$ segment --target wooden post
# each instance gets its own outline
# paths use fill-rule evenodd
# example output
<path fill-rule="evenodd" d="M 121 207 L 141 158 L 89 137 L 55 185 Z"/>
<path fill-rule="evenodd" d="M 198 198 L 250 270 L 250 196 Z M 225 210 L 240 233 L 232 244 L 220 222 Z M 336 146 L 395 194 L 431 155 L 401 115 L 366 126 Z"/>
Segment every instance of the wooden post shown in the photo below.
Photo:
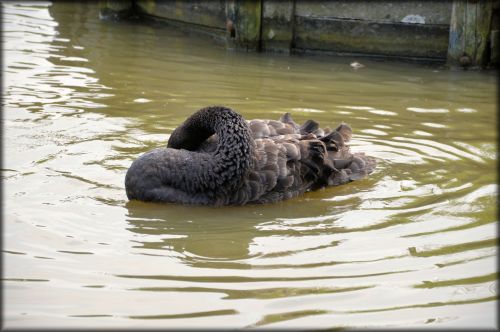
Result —
<path fill-rule="evenodd" d="M 491 46 L 490 63 L 491 65 L 496 66 L 500 65 L 500 2 L 494 2 L 493 7 L 493 11 L 492 16 L 490 42 Z"/>
<path fill-rule="evenodd" d="M 227 18 L 226 25 L 228 46 L 246 50 L 249 51 L 260 51 L 261 29 L 262 0 L 228 0 L 226 3 L 226 12 Z"/>
<path fill-rule="evenodd" d="M 263 3 L 262 27 L 261 31 L 262 47 L 263 51 L 269 51 L 289 54 L 293 47 L 293 34 L 294 22 L 295 0 L 264 0 Z"/>
<path fill-rule="evenodd" d="M 487 60 L 487 48 L 489 37 L 492 13 L 492 0 L 453 0 L 450 28 L 448 54 L 448 64 L 454 66 L 459 65 L 465 67 L 482 67 L 486 65 Z"/>
<path fill-rule="evenodd" d="M 110 19 L 118 19 L 127 17 L 133 14 L 133 10 L 134 2 L 133 0 L 99 0 L 99 14 L 101 18 Z"/>

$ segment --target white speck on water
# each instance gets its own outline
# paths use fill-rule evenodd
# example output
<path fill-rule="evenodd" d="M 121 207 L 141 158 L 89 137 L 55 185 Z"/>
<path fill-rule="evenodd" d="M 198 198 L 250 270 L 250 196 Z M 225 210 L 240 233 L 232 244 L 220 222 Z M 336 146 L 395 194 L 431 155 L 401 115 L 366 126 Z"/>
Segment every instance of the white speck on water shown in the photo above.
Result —
<path fill-rule="evenodd" d="M 456 111 L 464 113 L 473 113 L 477 112 L 477 110 L 470 108 L 457 108 Z"/>
<path fill-rule="evenodd" d="M 316 109 L 308 108 L 292 108 L 292 111 L 298 112 L 313 113 L 323 113 L 326 111 Z"/>
<path fill-rule="evenodd" d="M 151 100 L 144 98 L 138 98 L 134 100 L 134 102 L 141 103 L 146 103 L 151 102 Z"/>
<path fill-rule="evenodd" d="M 366 66 L 358 62 L 352 62 L 350 65 L 352 68 L 357 69 L 365 67 Z"/>
<path fill-rule="evenodd" d="M 373 107 L 365 106 L 353 106 L 345 105 L 341 105 L 336 107 L 341 108 L 357 110 L 371 110 L 375 109 Z"/>
<path fill-rule="evenodd" d="M 396 112 L 389 111 L 383 110 L 373 109 L 375 110 L 369 110 L 369 112 L 374 114 L 383 115 L 393 116 L 398 115 Z"/>
<path fill-rule="evenodd" d="M 83 62 L 88 62 L 88 60 L 84 58 L 78 57 L 63 57 L 59 59 L 62 61 L 66 61 Z"/>
<path fill-rule="evenodd" d="M 378 136 L 382 136 L 387 135 L 387 133 L 383 131 L 375 129 L 365 129 L 360 131 L 367 134 L 377 135 Z"/>
<path fill-rule="evenodd" d="M 408 107 L 407 110 L 410 111 L 418 113 L 448 113 L 449 111 L 448 109 L 440 108 L 426 108 L 412 107 Z"/>
<path fill-rule="evenodd" d="M 433 136 L 433 134 L 423 131 L 417 130 L 416 130 L 412 132 L 416 135 L 423 136 Z"/>
<path fill-rule="evenodd" d="M 429 123 L 425 122 L 427 123 L 423 123 L 421 124 L 428 127 L 439 128 L 445 128 L 446 126 L 446 125 L 434 123 Z"/>

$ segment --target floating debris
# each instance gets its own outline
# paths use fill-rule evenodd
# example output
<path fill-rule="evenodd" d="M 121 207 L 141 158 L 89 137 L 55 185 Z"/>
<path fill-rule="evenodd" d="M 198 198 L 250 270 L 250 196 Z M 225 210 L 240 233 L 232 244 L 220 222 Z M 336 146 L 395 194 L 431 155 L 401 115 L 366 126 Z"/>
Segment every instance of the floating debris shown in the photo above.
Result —
<path fill-rule="evenodd" d="M 355 61 L 356 62 L 352 62 L 350 65 L 352 68 L 357 69 L 365 67 L 366 66 L 360 63 Z"/>

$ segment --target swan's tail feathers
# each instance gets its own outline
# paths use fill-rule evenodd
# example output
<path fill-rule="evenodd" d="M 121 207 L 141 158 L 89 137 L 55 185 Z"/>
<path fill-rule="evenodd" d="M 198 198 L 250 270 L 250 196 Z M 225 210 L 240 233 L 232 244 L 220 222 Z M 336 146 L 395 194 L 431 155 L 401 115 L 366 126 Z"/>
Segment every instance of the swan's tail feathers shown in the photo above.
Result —
<path fill-rule="evenodd" d="M 334 154 L 333 158 L 339 159 L 343 158 L 348 153 L 349 149 L 345 142 L 345 136 L 340 132 L 335 130 L 326 135 L 320 138 L 320 139 L 325 145 L 330 154 Z"/>
<path fill-rule="evenodd" d="M 364 155 L 357 154 L 352 156 L 352 161 L 349 167 L 350 173 L 349 177 L 351 181 L 358 180 L 363 178 L 370 173 L 374 169 L 370 169 L 369 166 L 370 166 L 368 160 Z"/>
<path fill-rule="evenodd" d="M 344 141 L 342 136 L 338 132 L 334 131 L 327 135 L 320 138 L 320 139 L 325 145 L 327 150 L 336 152 L 337 151 L 342 147 L 344 146 Z"/>
<path fill-rule="evenodd" d="M 288 113 L 284 113 L 280 118 L 280 121 L 283 123 L 292 125 L 293 128 L 297 130 L 298 129 L 300 128 L 298 124 L 293 120 L 291 114 L 287 112 Z"/>
<path fill-rule="evenodd" d="M 375 168 L 376 164 L 375 158 L 367 156 L 362 153 L 357 153 L 352 155 L 347 159 L 337 159 L 333 160 L 333 164 L 335 168 L 335 172 L 331 175 L 328 181 L 328 185 L 338 185 L 357 180 L 361 179 L 372 173 Z"/>
<path fill-rule="evenodd" d="M 319 129 L 319 125 L 316 121 L 312 120 L 308 120 L 301 126 L 300 127 L 300 134 L 304 135 L 307 134 L 312 133 L 318 129 Z"/>
<path fill-rule="evenodd" d="M 367 157 L 364 153 L 360 152 L 355 154 L 356 157 L 363 159 L 364 163 L 366 174 L 368 174 L 372 173 L 377 165 L 377 161 L 375 158 L 368 156 Z"/>
<path fill-rule="evenodd" d="M 345 142 L 349 142 L 352 136 L 352 130 L 350 126 L 344 123 L 341 123 L 335 130 L 335 131 L 341 134 Z"/>
<path fill-rule="evenodd" d="M 330 175 L 328 166 L 329 162 L 327 155 L 327 149 L 324 143 L 318 139 L 314 139 L 314 135 L 310 134 L 304 136 L 300 142 L 299 140 L 300 154 L 300 163 L 304 166 L 303 173 L 306 181 L 317 182 L 322 178 L 326 178 Z M 325 172 L 329 173 L 325 177 Z"/>

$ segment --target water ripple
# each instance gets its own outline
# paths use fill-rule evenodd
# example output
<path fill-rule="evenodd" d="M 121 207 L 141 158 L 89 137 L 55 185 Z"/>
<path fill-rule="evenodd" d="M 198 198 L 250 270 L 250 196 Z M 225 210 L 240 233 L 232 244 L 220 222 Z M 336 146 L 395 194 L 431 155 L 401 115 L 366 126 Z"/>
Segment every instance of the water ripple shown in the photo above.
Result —
<path fill-rule="evenodd" d="M 5 157 L 2 169 L 5 204 L 3 271 L 5 319 L 10 327 L 122 327 L 141 326 L 159 328 L 168 320 L 169 327 L 246 327 L 315 328 L 494 327 L 497 298 L 497 204 L 495 124 L 496 77 L 485 72 L 454 72 L 426 66 L 365 61 L 366 70 L 355 72 L 342 58 L 281 56 L 229 52 L 221 45 L 153 24 L 99 21 L 97 3 L 78 2 L 30 3 L 2 3 L 4 66 L 3 116 Z M 246 118 L 276 118 L 289 111 L 299 124 L 311 118 L 324 127 L 346 122 L 353 128 L 351 150 L 377 157 L 378 167 L 368 178 L 342 186 L 327 188 L 274 204 L 216 208 L 128 202 L 124 189 L 123 176 L 133 160 L 149 149 L 166 145 L 171 132 L 194 110 L 210 104 L 225 104 L 240 111 Z"/>

